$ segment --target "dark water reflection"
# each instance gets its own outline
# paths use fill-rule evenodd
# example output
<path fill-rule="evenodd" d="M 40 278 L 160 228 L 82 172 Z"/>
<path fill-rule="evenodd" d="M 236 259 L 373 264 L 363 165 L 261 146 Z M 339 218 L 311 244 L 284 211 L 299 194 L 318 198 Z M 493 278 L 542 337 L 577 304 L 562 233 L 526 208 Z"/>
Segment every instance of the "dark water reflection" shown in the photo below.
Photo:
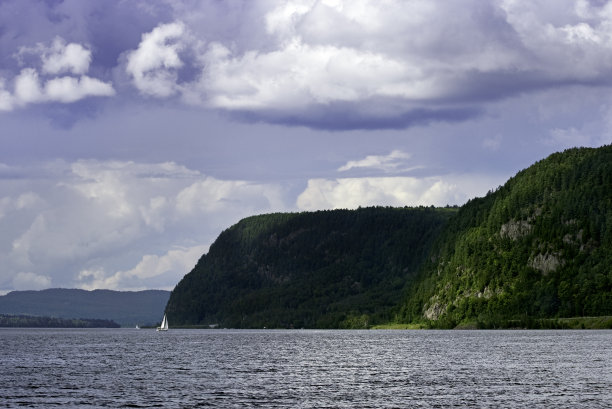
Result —
<path fill-rule="evenodd" d="M 204 407 L 327 408 L 486 407 L 612 407 L 612 331 L 285 331 L 171 330 L 166 333 L 127 329 L 101 330 L 1 329 L 0 344 L 4 356 L 0 373 L 0 407 L 166 407 L 173 408 Z"/>

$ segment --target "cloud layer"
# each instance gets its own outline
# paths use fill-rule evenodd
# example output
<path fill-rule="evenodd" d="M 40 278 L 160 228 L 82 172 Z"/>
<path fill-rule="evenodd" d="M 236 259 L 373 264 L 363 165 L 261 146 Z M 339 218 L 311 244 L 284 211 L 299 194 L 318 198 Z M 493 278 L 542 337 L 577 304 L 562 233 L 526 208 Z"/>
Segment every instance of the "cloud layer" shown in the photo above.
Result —
<path fill-rule="evenodd" d="M 32 48 L 21 48 L 18 54 L 20 58 L 26 55 L 33 54 L 40 58 L 40 70 L 31 67 L 25 68 L 13 79 L 13 92 L 8 88 L 6 80 L 0 78 L 0 110 L 8 111 L 31 104 L 48 102 L 72 103 L 88 97 L 108 97 L 116 95 L 112 84 L 85 75 L 89 69 L 91 61 L 91 51 L 79 44 L 73 43 L 67 44 L 61 37 L 56 37 L 50 46 L 40 44 Z M 58 74 L 70 74 L 62 76 Z"/>
<path fill-rule="evenodd" d="M 90 46 L 56 37 L 52 42 L 21 46 L 13 55 L 23 67 L 12 76 L 0 75 L 0 110 L 8 111 L 34 103 L 51 102 L 70 103 L 90 97 L 113 96 L 118 92 L 129 93 L 123 81 L 127 81 L 143 96 L 157 99 L 178 98 L 184 103 L 227 112 L 237 119 L 333 130 L 360 129 L 397 129 L 437 122 L 457 122 L 484 115 L 488 102 L 553 88 L 575 86 L 610 86 L 612 75 L 612 2 L 592 2 L 581 0 L 560 4 L 552 0 L 540 0 L 526 3 L 509 0 L 492 1 L 464 0 L 458 2 L 339 0 L 292 0 L 280 2 L 248 2 L 234 8 L 206 2 L 189 5 L 170 3 L 169 10 L 136 2 L 137 7 L 159 17 L 164 12 L 172 19 L 140 33 L 140 39 L 133 49 L 124 49 L 112 66 L 117 84 L 86 75 L 95 62 Z M 238 36 L 227 38 L 213 17 L 228 7 L 237 26 L 243 27 Z M 37 67 L 28 65 L 33 56 L 38 58 Z M 94 7 L 87 2 L 84 10 Z"/>
<path fill-rule="evenodd" d="M 183 47 L 181 39 L 185 32 L 185 27 L 181 22 L 167 24 L 162 24 L 149 33 L 144 34 L 137 50 L 128 53 L 126 71 L 132 78 L 137 89 L 144 94 L 159 97 L 167 97 L 177 93 L 177 70 L 183 66 L 178 54 Z"/>
<path fill-rule="evenodd" d="M 400 207 L 407 206 L 441 206 L 461 204 L 474 197 L 482 196 L 494 186 L 498 186 L 505 181 L 496 176 L 484 177 L 480 175 L 448 175 L 442 176 L 422 178 L 397 176 L 391 177 L 371 177 L 324 179 L 309 179 L 307 189 L 298 196 L 297 203 L 299 208 L 305 210 L 330 209 L 339 209 L 343 208 L 354 209 L 358 207 L 383 205 Z"/>
<path fill-rule="evenodd" d="M 335 129 L 376 128 L 398 128 L 438 121 L 459 121 L 482 114 L 481 103 L 564 85 L 611 86 L 612 60 L 608 51 L 612 45 L 612 3 L 596 4 L 580 1 L 558 7 L 547 1 L 530 2 L 500 1 L 486 3 L 471 0 L 449 3 L 422 1 L 405 2 L 337 1 L 312 1 L 283 1 L 262 12 L 268 41 L 266 48 L 235 51 L 231 45 L 202 38 L 195 42 L 187 39 L 196 29 L 180 22 L 161 25 L 144 36 L 137 50 L 131 52 L 127 69 L 132 76 L 134 85 L 143 93 L 161 97 L 180 93 L 185 101 L 231 112 L 243 119 Z M 186 64 L 201 73 L 195 81 L 177 82 L 176 70 Z M 180 53 L 190 47 L 194 59 Z"/>
<path fill-rule="evenodd" d="M 195 263 L 220 231 L 247 215 L 281 209 L 284 205 L 279 186 L 215 179 L 172 163 L 153 164 L 126 162 L 79 161 L 74 163 L 51 163 L 40 169 L 23 169 L 4 166 L 0 183 L 4 196 L 0 197 L 0 224 L 3 234 L 0 244 L 0 258 L 4 261 L 0 279 L 0 288 L 13 287 L 18 288 L 48 286 L 70 286 L 86 288 L 143 288 L 156 287 L 171 288 Z"/>

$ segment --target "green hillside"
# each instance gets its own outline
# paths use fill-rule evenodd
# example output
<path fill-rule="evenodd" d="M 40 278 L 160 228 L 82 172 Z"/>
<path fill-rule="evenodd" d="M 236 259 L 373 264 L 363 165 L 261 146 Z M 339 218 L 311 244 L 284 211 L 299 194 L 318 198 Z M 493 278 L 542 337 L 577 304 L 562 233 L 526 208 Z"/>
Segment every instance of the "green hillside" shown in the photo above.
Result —
<path fill-rule="evenodd" d="M 272 214 L 247 218 L 223 232 L 191 272 L 182 279 L 173 291 L 166 309 L 170 321 L 173 325 L 218 324 L 222 326 L 242 328 L 278 327 L 313 328 L 364 327 L 391 319 L 393 309 L 402 301 L 405 290 L 429 251 L 429 247 L 443 225 L 457 210 L 451 209 L 416 208 L 367 208 L 352 211 L 344 210 L 324 211 L 312 213 Z"/>
<path fill-rule="evenodd" d="M 461 326 L 485 328 L 512 327 L 578 327 L 588 321 L 569 318 L 612 316 L 612 145 L 596 149 L 571 149 L 551 156 L 520 172 L 503 186 L 481 198 L 473 199 L 460 208 L 374 208 L 256 216 L 245 219 L 222 233 L 191 273 L 187 274 L 172 292 L 166 310 L 172 323 L 180 325 L 218 325 L 244 328 L 275 327 L 356 328 L 388 323 L 450 328 Z M 591 327 L 609 327 L 612 323 L 610 318 L 590 318 Z"/>
<path fill-rule="evenodd" d="M 428 263 L 424 268 L 417 285 L 410 288 L 398 320 L 406 322 L 427 322 L 435 326 L 450 327 L 471 322 L 479 327 L 514 326 L 537 326 L 534 320 L 545 318 L 612 315 L 612 146 L 596 149 L 573 149 L 552 155 L 519 173 L 498 190 L 464 205 L 436 242 Z"/>

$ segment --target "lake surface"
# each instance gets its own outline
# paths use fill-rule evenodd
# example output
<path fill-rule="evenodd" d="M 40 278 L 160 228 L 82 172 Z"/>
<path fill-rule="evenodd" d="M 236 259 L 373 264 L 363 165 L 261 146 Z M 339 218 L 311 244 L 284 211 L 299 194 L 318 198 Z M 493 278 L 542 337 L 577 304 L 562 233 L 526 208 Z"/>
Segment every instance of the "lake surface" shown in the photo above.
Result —
<path fill-rule="evenodd" d="M 590 407 L 612 407 L 612 331 L 374 331 L 172 330 L 162 333 L 151 330 L 113 329 L 0 329 L 0 348 L 4 355 L 0 367 L 0 407 L 153 407 L 186 408 L 192 407 L 337 408 L 475 407 Z"/>

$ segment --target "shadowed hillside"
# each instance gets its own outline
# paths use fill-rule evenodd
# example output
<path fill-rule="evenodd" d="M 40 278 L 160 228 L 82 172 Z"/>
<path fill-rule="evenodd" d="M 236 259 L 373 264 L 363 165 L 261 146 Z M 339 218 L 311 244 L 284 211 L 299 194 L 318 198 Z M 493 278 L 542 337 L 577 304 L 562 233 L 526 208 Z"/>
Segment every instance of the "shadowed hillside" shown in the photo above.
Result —
<path fill-rule="evenodd" d="M 166 310 L 173 325 L 218 324 L 223 326 L 244 328 L 283 327 L 309 328 L 366 327 L 373 323 L 388 320 L 392 315 L 392 309 L 400 303 L 406 288 L 429 250 L 430 244 L 446 221 L 455 213 L 455 209 L 411 208 L 368 208 L 351 211 L 347 210 L 322 211 L 313 213 L 273 214 L 247 218 L 222 233 L 192 271 L 183 278 L 173 291 Z"/>

